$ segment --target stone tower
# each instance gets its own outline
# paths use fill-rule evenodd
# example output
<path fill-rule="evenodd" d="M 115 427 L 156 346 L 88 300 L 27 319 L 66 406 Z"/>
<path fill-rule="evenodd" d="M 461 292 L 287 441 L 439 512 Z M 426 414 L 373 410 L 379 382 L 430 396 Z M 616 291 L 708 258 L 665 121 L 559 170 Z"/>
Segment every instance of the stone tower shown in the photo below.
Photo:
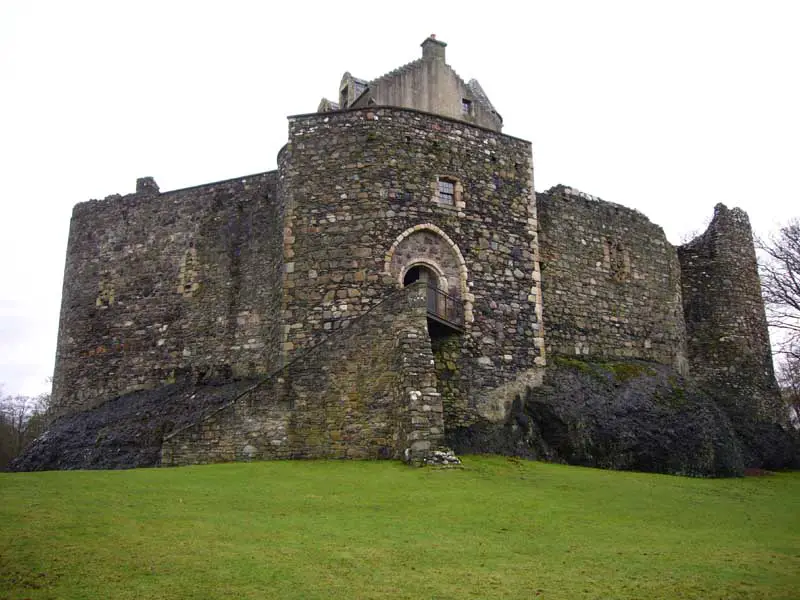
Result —
<path fill-rule="evenodd" d="M 784 411 L 774 375 L 770 345 L 751 228 L 747 215 L 739 209 L 729 209 L 721 203 L 715 207 L 713 219 L 704 233 L 678 249 L 683 277 L 682 294 L 688 337 L 688 347 L 693 375 L 704 383 L 706 388 L 715 391 L 715 400 L 724 407 L 735 424 L 759 422 L 782 422 Z"/>

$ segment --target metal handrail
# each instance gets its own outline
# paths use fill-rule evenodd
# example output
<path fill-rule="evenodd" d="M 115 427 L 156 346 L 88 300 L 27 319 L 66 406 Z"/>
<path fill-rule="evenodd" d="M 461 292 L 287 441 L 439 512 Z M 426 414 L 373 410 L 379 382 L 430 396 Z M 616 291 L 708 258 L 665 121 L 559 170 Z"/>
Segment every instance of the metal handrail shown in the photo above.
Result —
<path fill-rule="evenodd" d="M 435 283 L 429 281 L 427 295 L 427 310 L 430 315 L 440 320 L 453 325 L 459 328 L 463 327 L 464 319 L 464 311 L 463 304 L 460 298 L 451 295 L 437 287 Z"/>

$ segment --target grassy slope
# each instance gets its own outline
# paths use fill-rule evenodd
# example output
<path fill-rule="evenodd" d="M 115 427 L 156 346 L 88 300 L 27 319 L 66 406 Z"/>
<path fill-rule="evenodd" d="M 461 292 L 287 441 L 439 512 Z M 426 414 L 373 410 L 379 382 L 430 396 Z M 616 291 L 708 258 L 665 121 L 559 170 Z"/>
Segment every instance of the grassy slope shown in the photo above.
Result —
<path fill-rule="evenodd" d="M 394 462 L 275 462 L 109 472 L 58 472 L 0 475 L 0 598 L 115 598 L 349 598 L 796 598 L 800 596 L 800 473 L 734 480 L 705 480 L 596 470 L 503 459 L 470 457 L 464 470 L 411 469 Z"/>

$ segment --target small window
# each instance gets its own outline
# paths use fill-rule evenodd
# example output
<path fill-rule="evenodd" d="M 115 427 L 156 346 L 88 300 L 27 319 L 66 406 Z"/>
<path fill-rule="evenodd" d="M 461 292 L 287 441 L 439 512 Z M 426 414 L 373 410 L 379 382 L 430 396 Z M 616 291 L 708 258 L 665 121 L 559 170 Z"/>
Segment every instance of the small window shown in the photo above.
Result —
<path fill-rule="evenodd" d="M 461 106 L 462 114 L 468 115 L 471 114 L 472 108 L 472 101 L 468 99 L 464 98 L 462 98 L 462 102 Z"/>
<path fill-rule="evenodd" d="M 453 205 L 455 196 L 455 181 L 450 179 L 440 178 L 438 181 L 438 199 L 442 204 Z"/>

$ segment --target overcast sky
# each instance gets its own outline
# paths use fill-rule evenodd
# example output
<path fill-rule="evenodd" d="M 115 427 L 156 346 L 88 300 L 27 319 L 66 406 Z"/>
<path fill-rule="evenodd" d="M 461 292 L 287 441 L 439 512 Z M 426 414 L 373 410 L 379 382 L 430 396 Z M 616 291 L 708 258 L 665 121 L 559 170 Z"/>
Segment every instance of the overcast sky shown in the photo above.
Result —
<path fill-rule="evenodd" d="M 447 43 L 447 61 L 464 79 L 477 78 L 504 119 L 504 132 L 533 142 L 536 190 L 563 183 L 604 199 L 636 208 L 662 226 L 673 244 L 705 225 L 717 202 L 746 209 L 757 232 L 765 234 L 800 211 L 797 175 L 800 162 L 800 1 L 522 1 L 278 2 L 63 1 L 4 0 L 0 5 L 0 185 L 0 380 L 6 393 L 35 394 L 45 390 L 53 368 L 65 252 L 71 209 L 76 202 L 134 191 L 136 177 L 154 176 L 163 191 L 274 169 L 277 152 L 287 139 L 287 115 L 314 111 L 322 95 L 334 99 L 344 70 L 369 80 L 421 56 L 420 42 L 431 33 Z"/>

